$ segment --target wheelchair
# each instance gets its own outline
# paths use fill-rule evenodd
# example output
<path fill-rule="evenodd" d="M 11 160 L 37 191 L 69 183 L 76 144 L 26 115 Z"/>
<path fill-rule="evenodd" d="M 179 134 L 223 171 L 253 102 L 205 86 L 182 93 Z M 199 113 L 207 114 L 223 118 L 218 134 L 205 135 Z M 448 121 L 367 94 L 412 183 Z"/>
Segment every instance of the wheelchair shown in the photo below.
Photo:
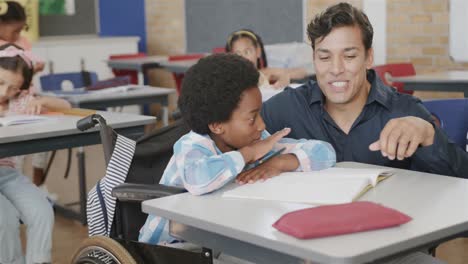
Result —
<path fill-rule="evenodd" d="M 112 196 L 116 198 L 115 212 L 111 227 L 109 236 L 92 236 L 84 240 L 71 258 L 71 263 L 78 264 L 84 264 L 123 263 L 127 264 L 142 263 L 166 264 L 170 263 L 213 264 L 212 250 L 205 248 L 201 248 L 195 252 L 182 249 L 157 245 L 153 245 L 137 242 L 139 231 L 148 216 L 141 211 L 141 201 L 157 198 L 184 192 L 186 190 L 168 186 L 158 185 L 162 174 L 173 153 L 173 144 L 183 135 L 190 131 L 180 119 L 171 125 L 154 131 L 138 139 L 132 161 L 124 183 L 112 189 Z M 100 130 L 100 135 L 103 146 L 105 160 L 108 165 L 116 143 L 117 135 L 113 129 L 107 125 L 104 119 L 100 115 L 94 114 L 78 121 L 77 126 L 82 132 L 99 124 Z"/>

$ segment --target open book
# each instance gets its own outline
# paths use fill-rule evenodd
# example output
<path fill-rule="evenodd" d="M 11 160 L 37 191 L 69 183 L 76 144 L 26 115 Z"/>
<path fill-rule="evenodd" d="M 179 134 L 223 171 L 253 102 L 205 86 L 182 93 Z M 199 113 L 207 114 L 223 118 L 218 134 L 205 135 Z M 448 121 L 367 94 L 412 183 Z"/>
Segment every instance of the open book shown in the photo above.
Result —
<path fill-rule="evenodd" d="M 291 172 L 283 173 L 264 182 L 259 182 L 237 186 L 233 189 L 225 191 L 222 196 L 226 198 L 234 198 L 257 199 L 299 203 L 318 204 L 336 204 L 352 202 L 358 198 L 368 190 L 373 187 L 379 182 L 393 174 L 388 169 L 363 169 L 341 168 L 330 168 L 322 171 L 304 172 Z"/>
<path fill-rule="evenodd" d="M 49 119 L 49 117 L 41 115 L 6 115 L 8 116 L 0 117 L 0 126 L 8 126 L 25 124 L 32 123 L 40 122 Z"/>

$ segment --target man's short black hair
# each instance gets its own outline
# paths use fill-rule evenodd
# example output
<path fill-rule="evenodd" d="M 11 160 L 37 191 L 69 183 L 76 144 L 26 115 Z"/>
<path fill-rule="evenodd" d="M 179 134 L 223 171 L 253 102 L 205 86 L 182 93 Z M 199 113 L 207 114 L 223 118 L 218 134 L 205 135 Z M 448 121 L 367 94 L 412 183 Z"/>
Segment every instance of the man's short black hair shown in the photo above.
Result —
<path fill-rule="evenodd" d="M 241 99 L 241 94 L 246 90 L 254 87 L 258 87 L 259 73 L 252 63 L 248 60 L 238 55 L 232 54 L 216 54 L 203 58 L 186 72 L 183 80 L 181 92 L 178 103 L 180 110 L 185 121 L 194 132 L 201 134 L 209 134 L 210 132 L 208 125 L 212 123 L 228 121 L 231 117 L 232 113 L 237 107 Z"/>
<path fill-rule="evenodd" d="M 373 28 L 365 13 L 348 3 L 343 2 L 329 7 L 322 13 L 314 17 L 308 26 L 307 31 L 308 36 L 311 41 L 312 48 L 315 49 L 316 40 L 320 41 L 328 35 L 333 29 L 346 26 L 358 26 L 361 31 L 363 43 L 367 52 L 372 47 L 373 33 Z"/>

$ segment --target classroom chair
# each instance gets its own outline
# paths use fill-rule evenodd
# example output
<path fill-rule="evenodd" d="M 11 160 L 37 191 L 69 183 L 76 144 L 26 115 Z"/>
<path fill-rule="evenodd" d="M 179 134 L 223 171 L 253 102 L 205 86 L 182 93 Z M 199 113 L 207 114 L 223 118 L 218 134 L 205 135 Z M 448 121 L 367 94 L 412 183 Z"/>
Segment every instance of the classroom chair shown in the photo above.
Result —
<path fill-rule="evenodd" d="M 128 70 L 112 69 L 112 71 L 116 77 L 123 76 L 130 76 L 131 83 L 134 84 L 138 84 L 138 72 L 133 70 Z M 147 57 L 146 53 L 145 53 L 139 52 L 141 53 L 129 54 L 117 54 L 109 56 L 109 60 L 126 59 L 138 58 Z"/>
<path fill-rule="evenodd" d="M 431 100 L 423 101 L 424 106 L 426 107 L 440 125 L 441 128 L 445 131 L 447 135 L 454 143 L 460 147 L 465 150 L 467 145 L 468 121 L 468 98 L 461 99 L 443 99 Z"/>
<path fill-rule="evenodd" d="M 223 53 L 227 52 L 226 51 L 225 47 L 216 47 L 212 49 L 212 54 Z"/>
<path fill-rule="evenodd" d="M 395 87 L 399 93 L 413 94 L 413 91 L 408 91 L 404 90 L 404 84 L 399 82 L 393 82 L 389 81 L 389 77 L 397 77 L 412 76 L 416 74 L 414 67 L 412 63 L 396 63 L 394 64 L 387 64 L 375 66 L 373 68 L 384 84 Z"/>
<path fill-rule="evenodd" d="M 199 59 L 205 56 L 205 54 L 201 53 L 196 53 L 192 54 L 172 55 L 168 57 L 168 61 L 173 61 L 192 60 Z M 178 95 L 180 95 L 182 82 L 184 75 L 184 73 L 173 73 L 173 77 L 175 81 Z"/>
<path fill-rule="evenodd" d="M 162 264 L 177 263 L 212 264 L 212 253 L 210 249 L 201 248 L 195 251 L 191 251 L 158 245 L 153 245 L 137 242 L 139 231 L 146 219 L 147 215 L 141 211 L 141 201 L 157 198 L 184 192 L 184 189 L 161 185 L 159 183 L 162 174 L 173 153 L 173 144 L 183 135 L 189 131 L 182 121 L 178 120 L 171 125 L 152 132 L 137 140 L 135 151 L 124 183 L 112 189 L 112 196 L 116 198 L 115 212 L 111 227 L 109 236 L 92 236 L 83 241 L 73 256 L 70 263 L 101 263 L 105 259 L 111 259 L 118 263 L 157 263 Z M 106 123 L 100 115 L 92 115 L 78 121 L 77 126 L 80 130 L 84 131 L 99 124 L 101 139 L 103 146 L 105 160 L 108 166 L 112 155 L 120 156 L 112 152 L 120 148 L 116 147 L 117 135 Z M 108 196 L 99 195 L 102 186 L 99 182 L 94 188 L 99 197 L 97 207 L 88 207 L 88 217 L 91 223 L 96 223 L 108 227 L 108 218 L 100 219 L 98 211 L 106 212 L 115 209 L 107 207 Z M 112 183 L 119 177 L 107 175 L 100 180 L 105 185 L 104 189 L 111 188 Z M 115 164 L 112 171 L 120 169 L 119 165 Z M 107 212 L 102 214 L 107 217 Z M 89 197 L 93 197 L 92 193 Z"/>
<path fill-rule="evenodd" d="M 98 78 L 95 72 L 82 71 L 80 72 L 58 73 L 53 74 L 49 74 L 40 76 L 40 82 L 42 91 L 55 91 L 62 90 L 66 89 L 66 84 L 71 82 L 73 86 L 72 88 L 80 88 L 85 87 L 97 82 Z"/>

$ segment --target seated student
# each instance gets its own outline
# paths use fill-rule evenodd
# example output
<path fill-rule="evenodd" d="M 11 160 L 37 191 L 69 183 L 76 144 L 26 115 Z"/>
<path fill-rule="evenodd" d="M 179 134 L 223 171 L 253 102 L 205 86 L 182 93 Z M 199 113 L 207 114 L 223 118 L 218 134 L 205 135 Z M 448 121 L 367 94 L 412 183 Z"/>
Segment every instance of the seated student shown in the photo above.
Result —
<path fill-rule="evenodd" d="M 0 215 L 0 263 L 24 263 L 20 238 L 19 226 L 20 218 L 27 227 L 27 240 L 26 263 L 51 263 L 52 234 L 54 219 L 53 210 L 45 195 L 24 176 L 16 167 L 15 157 L 0 159 L 0 207 L 2 211 Z M 32 63 L 25 51 L 12 44 L 0 45 L 0 114 L 22 113 L 35 114 L 43 112 L 51 106 L 65 108 L 70 107 L 69 103 L 61 99 L 41 97 L 37 98 L 28 93 L 33 72 Z"/>
<path fill-rule="evenodd" d="M 2 10 L 3 11 L 0 15 L 0 46 L 9 43 L 13 43 L 26 51 L 31 52 L 32 47 L 30 42 L 25 37 L 20 35 L 22 30 L 27 27 L 26 18 L 26 13 L 24 7 L 19 3 L 15 1 L 5 1 Z M 40 187 L 47 193 L 46 187 L 43 184 L 45 180 L 44 169 L 46 168 L 48 159 L 48 152 L 36 153 L 32 155 L 33 171 L 33 182 L 38 186 L 43 185 Z M 35 73 L 42 71 L 45 63 L 37 58 L 30 58 L 33 63 L 34 74 Z M 30 87 L 30 92 L 35 93 L 34 87 Z M 18 168 L 21 168 L 20 164 L 18 164 Z"/>
<path fill-rule="evenodd" d="M 225 48 L 227 52 L 235 53 L 251 61 L 260 72 L 260 76 L 259 85 L 260 89 L 267 88 L 283 89 L 285 87 L 290 84 L 290 79 L 298 80 L 307 78 L 310 75 L 305 68 L 289 68 L 285 69 L 268 67 L 268 64 L 262 39 L 252 31 L 247 29 L 243 29 L 234 32 L 229 35 Z"/>
<path fill-rule="evenodd" d="M 179 139 L 174 146 L 174 154 L 168 164 L 160 182 L 165 185 L 183 187 L 194 195 L 201 195 L 212 192 L 235 180 L 241 184 L 264 180 L 286 171 L 307 171 L 324 169 L 335 165 L 335 153 L 330 144 L 317 140 L 301 140 L 283 139 L 291 130 L 286 128 L 270 136 L 266 130 L 260 113 L 262 102 L 258 84 L 259 73 L 249 61 L 239 56 L 231 54 L 216 54 L 202 59 L 187 72 L 185 76 L 179 101 L 179 107 L 185 122 L 191 128 L 190 132 Z M 169 235 L 166 219 L 153 216 L 149 216 L 140 234 L 139 240 L 148 243 L 171 243 L 176 240 Z M 257 161 L 272 150 L 276 150 L 287 147 L 283 153 L 261 164 Z"/>

